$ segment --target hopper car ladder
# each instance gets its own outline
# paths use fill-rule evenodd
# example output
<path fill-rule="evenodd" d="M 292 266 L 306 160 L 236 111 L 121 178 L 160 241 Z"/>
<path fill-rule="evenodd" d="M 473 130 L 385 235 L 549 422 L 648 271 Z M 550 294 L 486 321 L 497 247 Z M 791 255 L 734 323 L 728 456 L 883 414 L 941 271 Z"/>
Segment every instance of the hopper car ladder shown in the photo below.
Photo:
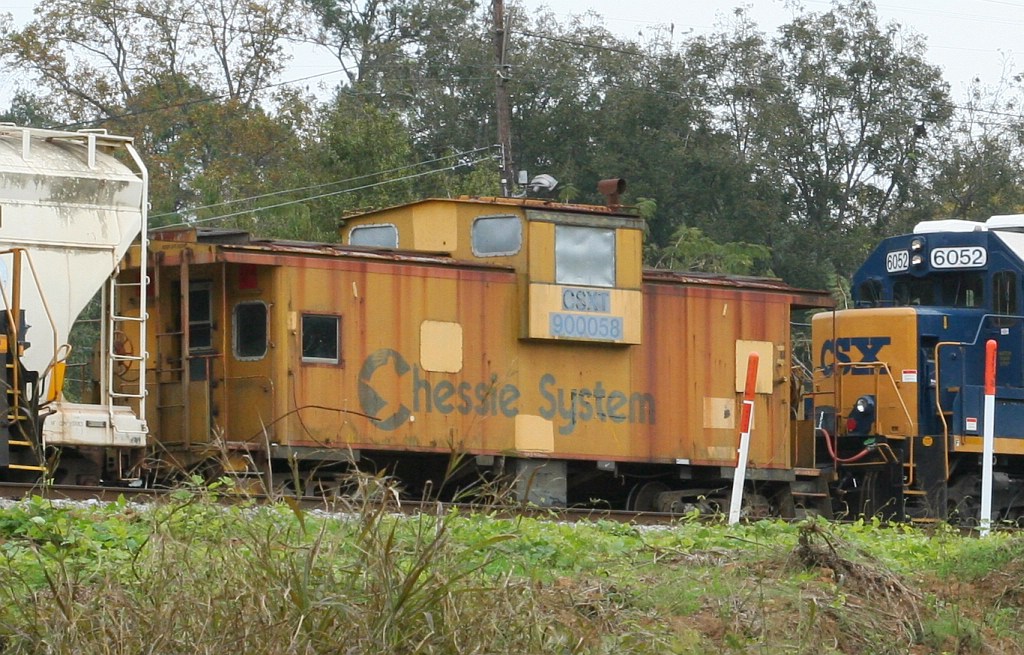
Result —
<path fill-rule="evenodd" d="M 30 407 L 29 401 L 38 402 L 38 398 L 32 398 L 26 393 L 31 386 L 36 395 L 45 381 L 46 372 L 41 376 L 25 369 L 22 363 L 25 331 L 22 310 L 22 284 L 24 263 L 27 262 L 31 277 L 38 287 L 38 278 L 27 251 L 17 247 L 4 251 L 0 254 L 11 255 L 12 273 L 10 289 L 0 289 L 5 307 L 3 318 L 4 328 L 0 345 L 4 363 L 3 383 L 5 387 L 3 426 L 6 430 L 6 446 L 3 464 L 12 471 L 24 471 L 34 475 L 46 473 L 44 450 L 37 413 L 38 406 Z M 47 372 L 57 368 L 56 363 L 52 363 Z M 55 359 L 59 352 L 54 342 Z"/>

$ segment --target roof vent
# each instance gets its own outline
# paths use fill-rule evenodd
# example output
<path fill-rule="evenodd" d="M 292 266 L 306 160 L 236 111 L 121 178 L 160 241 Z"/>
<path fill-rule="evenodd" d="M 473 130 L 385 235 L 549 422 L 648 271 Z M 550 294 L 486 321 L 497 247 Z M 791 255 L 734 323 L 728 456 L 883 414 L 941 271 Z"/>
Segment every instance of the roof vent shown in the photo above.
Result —
<path fill-rule="evenodd" d="M 993 230 L 1017 232 L 1024 232 L 1024 214 L 1013 214 L 1009 215 L 994 215 L 985 222 L 989 230 Z"/>
<path fill-rule="evenodd" d="M 913 230 L 914 234 L 920 234 L 946 232 L 973 232 L 986 231 L 987 228 L 985 223 L 960 219 L 941 219 L 937 220 L 924 221 L 917 224 Z"/>

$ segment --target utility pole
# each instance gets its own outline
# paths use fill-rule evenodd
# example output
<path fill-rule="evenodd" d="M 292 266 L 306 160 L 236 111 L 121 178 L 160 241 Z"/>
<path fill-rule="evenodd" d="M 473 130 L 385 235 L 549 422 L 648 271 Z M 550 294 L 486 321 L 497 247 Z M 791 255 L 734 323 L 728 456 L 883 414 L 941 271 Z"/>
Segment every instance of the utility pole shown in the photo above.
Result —
<path fill-rule="evenodd" d="M 501 151 L 500 173 L 503 197 L 511 197 L 514 180 L 511 145 L 511 110 L 507 85 L 511 67 L 506 63 L 508 36 L 508 21 L 504 14 L 504 0 L 492 0 L 494 27 L 494 42 L 496 58 L 496 82 L 495 97 L 497 118 L 498 140 Z"/>

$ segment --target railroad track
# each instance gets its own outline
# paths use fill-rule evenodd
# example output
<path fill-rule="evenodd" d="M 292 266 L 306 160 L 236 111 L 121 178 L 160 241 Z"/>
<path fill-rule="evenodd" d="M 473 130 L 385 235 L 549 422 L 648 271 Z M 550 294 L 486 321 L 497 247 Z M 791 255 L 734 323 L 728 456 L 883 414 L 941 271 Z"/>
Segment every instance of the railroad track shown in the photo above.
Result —
<path fill-rule="evenodd" d="M 35 497 L 64 501 L 94 501 L 103 503 L 116 502 L 122 499 L 138 503 L 155 502 L 172 494 L 193 493 L 197 499 L 207 497 L 226 504 L 248 502 L 264 503 L 287 502 L 307 511 L 318 509 L 343 513 L 354 509 L 356 504 L 364 502 L 345 497 L 301 496 L 270 496 L 263 494 L 214 493 L 201 490 L 91 486 L 58 485 L 0 482 L 0 498 L 14 500 Z M 445 503 L 434 501 L 404 501 L 388 503 L 396 512 L 412 515 L 424 513 L 433 514 L 445 513 L 456 509 L 464 513 L 485 513 L 496 518 L 507 518 L 527 517 L 569 522 L 604 521 L 641 525 L 667 525 L 680 520 L 682 516 L 665 513 L 586 508 L 542 508 L 512 505 L 478 505 L 463 503 Z"/>

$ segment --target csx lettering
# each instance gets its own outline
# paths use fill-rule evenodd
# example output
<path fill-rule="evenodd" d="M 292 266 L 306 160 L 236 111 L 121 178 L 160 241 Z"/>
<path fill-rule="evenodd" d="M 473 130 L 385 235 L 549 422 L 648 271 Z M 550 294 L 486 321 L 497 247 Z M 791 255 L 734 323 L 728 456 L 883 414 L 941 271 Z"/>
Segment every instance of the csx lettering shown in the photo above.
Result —
<path fill-rule="evenodd" d="M 567 311 L 605 313 L 610 312 L 610 293 L 605 291 L 577 288 L 565 288 L 562 292 L 562 308 Z"/>
<path fill-rule="evenodd" d="M 827 340 L 823 343 L 820 354 L 819 364 L 826 377 L 833 375 L 836 364 L 846 364 L 871 363 L 880 361 L 879 354 L 883 348 L 891 343 L 891 337 L 860 337 L 840 338 L 833 340 Z M 871 367 L 841 366 L 843 374 L 869 375 L 874 372 Z"/>

